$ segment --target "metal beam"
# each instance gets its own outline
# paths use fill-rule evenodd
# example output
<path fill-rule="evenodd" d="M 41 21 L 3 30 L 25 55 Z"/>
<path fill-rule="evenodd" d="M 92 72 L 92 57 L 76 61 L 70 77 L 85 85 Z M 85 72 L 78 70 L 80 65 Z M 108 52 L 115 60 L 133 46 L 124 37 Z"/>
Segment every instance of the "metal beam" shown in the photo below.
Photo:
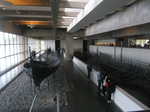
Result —
<path fill-rule="evenodd" d="M 106 32 L 108 32 L 124 28 L 140 25 L 150 23 L 150 12 L 149 14 L 150 8 L 150 0 L 142 0 L 144 1 L 140 1 L 133 5 L 129 7 L 125 10 L 117 13 L 111 16 L 88 27 L 86 31 L 86 36 L 90 36 L 103 33 Z"/>

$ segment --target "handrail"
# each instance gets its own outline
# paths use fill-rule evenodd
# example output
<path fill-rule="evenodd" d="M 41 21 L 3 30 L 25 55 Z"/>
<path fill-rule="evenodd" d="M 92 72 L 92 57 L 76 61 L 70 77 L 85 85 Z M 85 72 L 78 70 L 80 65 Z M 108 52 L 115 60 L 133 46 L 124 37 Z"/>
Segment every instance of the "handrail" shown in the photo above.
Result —
<path fill-rule="evenodd" d="M 136 49 L 141 49 L 150 50 L 150 48 L 138 47 L 131 47 L 123 46 L 123 48 L 127 48 Z M 112 47 L 113 48 L 115 47 L 118 48 L 116 47 L 121 48 L 121 46 L 111 46 L 99 45 L 92 45 L 90 46 L 101 47 Z"/>

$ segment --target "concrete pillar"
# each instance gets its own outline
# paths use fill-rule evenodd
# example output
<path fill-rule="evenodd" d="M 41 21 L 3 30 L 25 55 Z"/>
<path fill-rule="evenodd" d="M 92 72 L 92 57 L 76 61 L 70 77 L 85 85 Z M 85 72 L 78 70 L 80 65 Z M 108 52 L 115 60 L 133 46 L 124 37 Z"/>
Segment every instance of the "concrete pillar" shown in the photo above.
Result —
<path fill-rule="evenodd" d="M 66 49 L 65 47 L 66 51 L 66 57 L 69 59 L 71 59 L 73 55 L 74 48 L 73 47 L 73 39 L 71 38 L 66 38 L 65 41 L 66 47 L 65 45 Z"/>

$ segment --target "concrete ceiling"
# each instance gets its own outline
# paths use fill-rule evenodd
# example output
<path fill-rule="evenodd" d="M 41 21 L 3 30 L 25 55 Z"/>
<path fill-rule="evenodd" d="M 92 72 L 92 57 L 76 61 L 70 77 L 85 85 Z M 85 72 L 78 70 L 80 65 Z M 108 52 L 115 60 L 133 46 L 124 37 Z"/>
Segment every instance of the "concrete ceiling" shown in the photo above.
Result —
<path fill-rule="evenodd" d="M 64 28 L 68 28 L 69 33 L 70 32 L 75 32 L 81 29 L 83 29 L 92 24 L 101 19 L 107 15 L 121 8 L 126 5 L 132 1 L 136 1 L 134 0 L 0 0 L 0 20 L 3 20 L 11 22 L 18 25 L 23 26 L 42 27 L 49 27 Z"/>
<path fill-rule="evenodd" d="M 0 20 L 10 21 L 11 22 L 15 24 L 23 26 L 27 25 L 28 26 L 32 25 L 32 27 L 41 27 L 39 26 L 46 27 L 50 27 L 55 26 L 59 28 L 67 28 L 74 18 L 78 15 L 81 10 L 83 10 L 88 1 L 88 0 L 47 0 L 1 0 L 0 3 Z"/>

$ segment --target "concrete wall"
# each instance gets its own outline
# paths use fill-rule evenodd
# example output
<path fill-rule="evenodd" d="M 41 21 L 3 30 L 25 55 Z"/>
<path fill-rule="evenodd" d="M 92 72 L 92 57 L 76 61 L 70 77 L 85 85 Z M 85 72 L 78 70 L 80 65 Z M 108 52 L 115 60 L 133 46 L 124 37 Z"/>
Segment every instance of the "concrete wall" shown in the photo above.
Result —
<path fill-rule="evenodd" d="M 150 6 L 150 0 L 138 0 L 140 1 L 135 4 L 123 10 L 118 12 L 118 13 L 113 14 L 113 15 L 106 18 L 101 21 L 98 22 L 92 25 L 87 28 L 85 34 L 86 36 L 90 36 L 103 33 L 112 31 L 124 28 L 140 25 L 150 23 L 150 12 L 149 14 Z"/>
<path fill-rule="evenodd" d="M 123 62 L 127 62 L 132 63 L 139 65 L 144 65 L 148 66 L 150 63 L 150 49 L 133 48 L 132 48 L 122 48 L 122 58 Z M 107 54 L 111 56 L 113 57 L 111 58 L 116 58 L 117 60 L 121 60 L 121 47 L 115 47 L 99 46 L 90 46 L 89 51 L 90 49 L 90 53 L 96 53 L 96 55 L 98 51 L 99 55 L 101 53 Z"/>
<path fill-rule="evenodd" d="M 0 31 L 11 33 L 20 34 L 21 36 L 22 33 L 20 28 L 12 23 L 7 21 L 0 21 Z"/>
<path fill-rule="evenodd" d="M 77 39 L 79 40 L 75 40 L 72 38 L 66 38 L 65 40 L 61 40 L 61 48 L 65 48 L 66 53 L 66 57 L 67 55 L 68 57 L 73 55 L 73 53 L 74 51 L 79 49 L 83 49 L 83 40 Z"/>
<path fill-rule="evenodd" d="M 84 72 L 84 76 L 85 74 L 88 78 L 88 75 L 87 64 L 78 59 L 78 58 L 75 57 L 73 58 L 74 66 L 78 66 L 79 68 L 82 72 L 83 74 Z M 96 69 L 92 69 L 91 76 L 90 78 L 93 83 L 97 86 L 98 86 L 98 74 L 102 72 L 98 71 L 94 70 Z"/>
<path fill-rule="evenodd" d="M 57 40 L 55 39 L 61 40 L 61 48 L 65 48 L 66 53 L 65 51 L 67 57 L 68 57 L 72 56 L 74 51 L 77 49 L 82 49 L 83 44 L 82 41 L 83 40 L 74 40 L 73 37 L 82 37 L 80 38 L 84 37 L 84 33 L 85 32 L 81 31 L 74 33 L 68 33 L 66 30 L 62 29 L 57 29 L 56 37 L 54 37 L 54 30 L 52 29 L 46 30 L 48 29 L 27 29 L 24 33 L 25 35 L 30 36 L 36 38 L 38 38 L 48 40 Z"/>
<path fill-rule="evenodd" d="M 54 40 L 58 39 L 63 40 L 67 37 L 71 37 L 69 38 L 76 37 L 84 37 L 84 33 L 85 32 L 81 31 L 74 33 L 69 33 L 64 29 L 57 29 L 56 32 L 56 38 L 54 35 L 54 30 L 52 29 L 27 29 L 25 30 L 24 31 L 24 35 L 31 37 L 45 39 Z"/>

